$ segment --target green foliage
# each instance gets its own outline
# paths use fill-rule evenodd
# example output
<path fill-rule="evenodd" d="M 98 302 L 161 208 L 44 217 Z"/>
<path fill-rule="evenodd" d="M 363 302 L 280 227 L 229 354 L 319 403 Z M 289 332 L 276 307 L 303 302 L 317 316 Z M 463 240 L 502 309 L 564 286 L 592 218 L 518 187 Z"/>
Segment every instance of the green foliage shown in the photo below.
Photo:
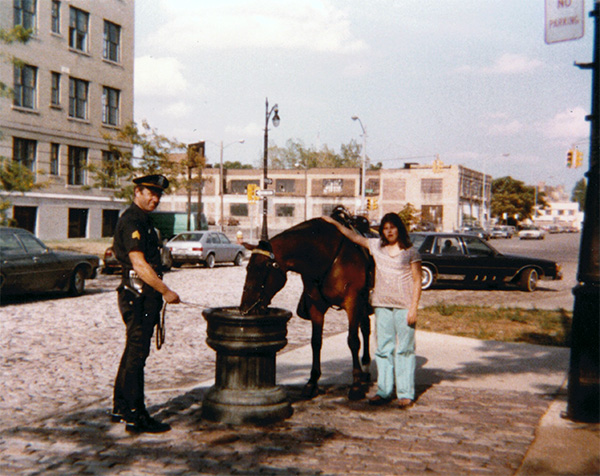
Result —
<path fill-rule="evenodd" d="M 420 221 L 420 212 L 409 202 L 408 202 L 398 214 L 409 231 L 413 229 Z"/>
<path fill-rule="evenodd" d="M 30 29 L 24 29 L 20 24 L 8 30 L 0 29 L 0 44 L 5 44 L 7 45 L 15 43 L 19 43 L 26 44 L 31 38 L 33 31 Z M 0 51 L 0 60 L 4 62 L 8 62 L 16 66 L 22 66 L 23 62 L 17 58 L 3 51 Z M 0 98 L 11 98 L 13 95 L 13 89 L 6 83 L 0 80 Z"/>
<path fill-rule="evenodd" d="M 456 312 L 458 308 L 457 305 L 449 304 L 448 304 L 444 301 L 438 301 L 433 307 L 440 315 L 445 316 L 451 316 Z"/>
<path fill-rule="evenodd" d="M 306 168 L 333 168 L 360 167 L 362 164 L 361 147 L 353 139 L 350 143 L 341 145 L 340 153 L 337 153 L 324 144 L 319 150 L 314 147 L 306 147 L 301 141 L 289 139 L 286 144 L 286 147 L 279 147 L 275 146 L 269 148 L 270 167 L 282 169 L 292 169 L 297 167 Z"/>
<path fill-rule="evenodd" d="M 507 213 L 510 218 L 518 214 L 520 221 L 532 217 L 534 209 L 534 203 L 536 200 L 536 194 L 535 187 L 525 185 L 524 182 L 516 180 L 509 176 L 493 180 L 492 185 L 491 214 L 495 217 L 502 217 L 503 213 Z M 543 192 L 537 193 L 537 205 L 543 208 L 548 206 Z"/>
<path fill-rule="evenodd" d="M 585 211 L 585 201 L 587 189 L 587 183 L 585 178 L 581 178 L 575 185 L 572 192 L 571 200 L 578 203 L 580 211 Z"/>
<path fill-rule="evenodd" d="M 13 193 L 21 193 L 29 191 L 36 188 L 40 188 L 41 184 L 35 184 L 35 175 L 29 169 L 18 162 L 0 156 L 0 189 L 9 193 L 0 197 L 0 225 L 6 226 L 10 224 L 8 213 L 12 204 L 10 198 Z"/>
<path fill-rule="evenodd" d="M 253 169 L 253 166 L 249 164 L 243 164 L 239 161 L 225 161 L 222 166 L 226 169 Z"/>
<path fill-rule="evenodd" d="M 120 198 L 131 199 L 133 190 L 132 179 L 136 176 L 159 173 L 165 175 L 173 185 L 167 191 L 172 191 L 177 185 L 180 176 L 191 159 L 187 157 L 183 162 L 172 161 L 170 154 L 175 150 L 184 148 L 186 146 L 160 134 L 144 120 L 140 128 L 135 122 L 130 122 L 113 134 L 105 134 L 103 138 L 107 141 L 109 151 L 112 155 L 110 162 L 104 162 L 99 166 L 89 163 L 88 168 L 94 181 L 94 187 L 113 188 L 115 197 Z M 134 153 L 141 153 L 141 157 L 134 157 Z M 126 183 L 126 187 L 120 187 L 121 183 Z"/>

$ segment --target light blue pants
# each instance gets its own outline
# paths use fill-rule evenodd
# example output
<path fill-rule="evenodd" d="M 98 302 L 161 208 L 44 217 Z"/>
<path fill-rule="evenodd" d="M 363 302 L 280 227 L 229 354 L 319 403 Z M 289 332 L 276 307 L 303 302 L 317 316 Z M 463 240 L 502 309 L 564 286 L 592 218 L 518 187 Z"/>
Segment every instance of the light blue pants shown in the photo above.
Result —
<path fill-rule="evenodd" d="M 416 364 L 415 345 L 415 328 L 408 325 L 407 320 L 408 310 L 404 309 L 375 307 L 377 340 L 377 349 L 375 353 L 378 374 L 377 389 L 377 395 L 386 398 L 391 398 L 395 382 L 396 394 L 399 399 L 404 398 L 414 400 L 415 392 L 415 382 L 414 377 Z"/>

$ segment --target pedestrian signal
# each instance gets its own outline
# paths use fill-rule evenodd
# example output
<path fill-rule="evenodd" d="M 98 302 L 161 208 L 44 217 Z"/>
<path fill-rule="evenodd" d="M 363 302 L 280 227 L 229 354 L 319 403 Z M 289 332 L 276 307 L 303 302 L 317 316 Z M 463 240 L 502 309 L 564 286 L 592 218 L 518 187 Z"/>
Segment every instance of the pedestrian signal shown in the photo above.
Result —
<path fill-rule="evenodd" d="M 256 203 L 259 199 L 258 195 L 256 193 L 259 187 L 257 184 L 248 184 L 247 187 L 247 198 L 249 203 Z"/>

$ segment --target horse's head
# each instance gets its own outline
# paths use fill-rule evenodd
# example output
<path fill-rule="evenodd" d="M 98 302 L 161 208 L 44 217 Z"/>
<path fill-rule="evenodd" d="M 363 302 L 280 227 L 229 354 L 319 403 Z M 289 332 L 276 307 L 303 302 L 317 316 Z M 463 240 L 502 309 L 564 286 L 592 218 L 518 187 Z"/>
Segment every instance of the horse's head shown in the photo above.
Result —
<path fill-rule="evenodd" d="M 266 314 L 267 308 L 275 294 L 282 289 L 285 284 L 287 279 L 286 272 L 277 261 L 273 253 L 270 242 L 260 241 L 258 247 L 244 243 L 244 246 L 252 252 L 247 268 L 247 273 L 240 308 L 241 314 Z"/>

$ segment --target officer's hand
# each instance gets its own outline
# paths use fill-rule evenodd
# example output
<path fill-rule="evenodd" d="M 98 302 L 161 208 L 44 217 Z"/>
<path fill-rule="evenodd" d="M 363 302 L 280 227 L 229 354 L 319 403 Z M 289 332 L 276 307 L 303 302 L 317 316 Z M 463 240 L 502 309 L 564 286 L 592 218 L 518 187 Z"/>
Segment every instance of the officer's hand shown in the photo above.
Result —
<path fill-rule="evenodd" d="M 170 304 L 177 304 L 181 302 L 180 299 L 179 295 L 175 292 L 169 289 L 164 295 L 163 293 L 163 297 L 166 302 Z"/>

